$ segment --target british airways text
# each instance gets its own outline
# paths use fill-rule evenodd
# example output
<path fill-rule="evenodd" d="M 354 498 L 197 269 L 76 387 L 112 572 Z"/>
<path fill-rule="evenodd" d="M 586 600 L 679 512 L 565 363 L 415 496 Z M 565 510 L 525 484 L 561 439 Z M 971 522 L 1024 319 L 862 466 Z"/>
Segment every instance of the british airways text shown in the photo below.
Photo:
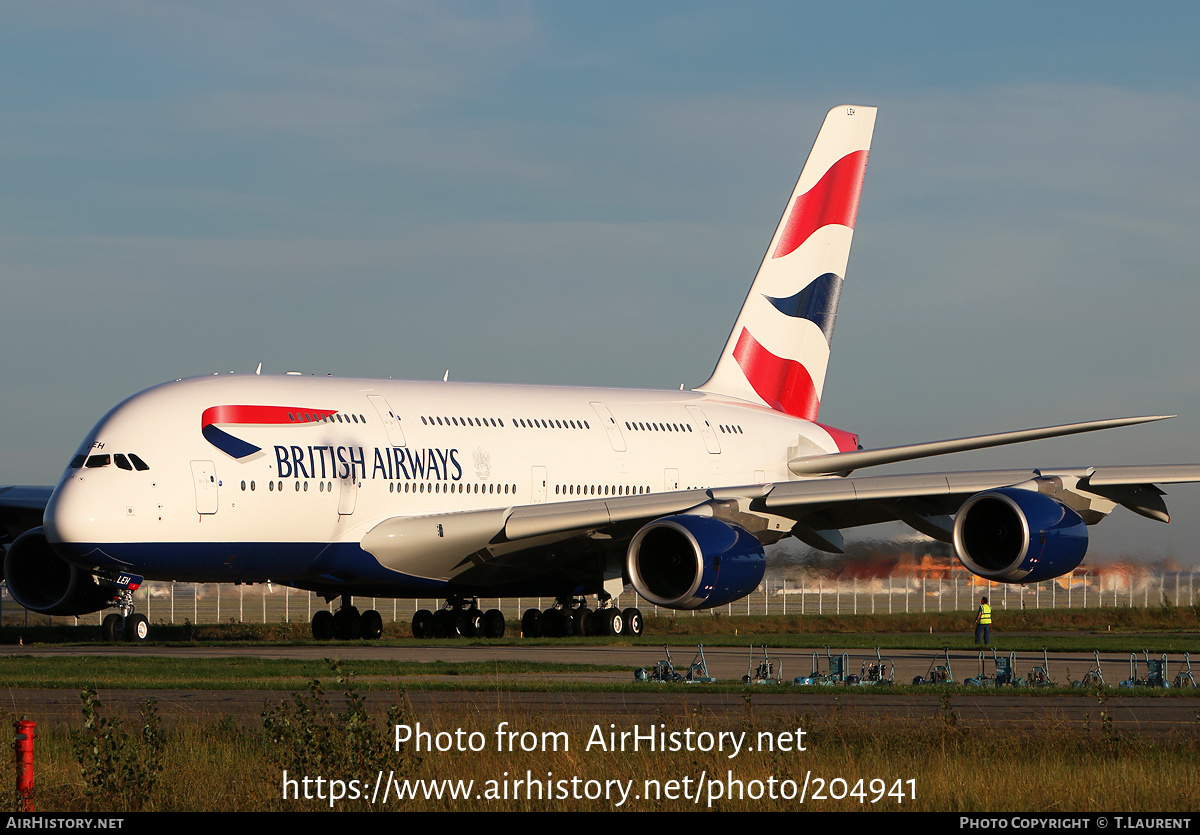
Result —
<path fill-rule="evenodd" d="M 293 446 L 274 445 L 279 478 L 337 478 L 342 479 L 377 478 L 389 480 L 461 480 L 463 470 L 457 458 L 458 450 L 433 448 L 414 449 L 398 447 L 374 448 L 369 472 L 365 448 L 360 446 Z"/>

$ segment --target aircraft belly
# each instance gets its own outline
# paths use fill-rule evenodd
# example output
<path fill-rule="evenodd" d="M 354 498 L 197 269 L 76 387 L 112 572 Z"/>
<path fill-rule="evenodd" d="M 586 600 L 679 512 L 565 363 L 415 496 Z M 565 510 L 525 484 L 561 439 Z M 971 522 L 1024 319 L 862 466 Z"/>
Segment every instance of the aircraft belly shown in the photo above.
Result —
<path fill-rule="evenodd" d="M 303 576 L 326 544 L 311 542 L 184 542 L 98 543 L 55 543 L 54 548 L 64 559 L 92 569 L 135 572 L 150 580 L 174 580 L 184 582 L 261 582 L 266 581 L 287 582 L 289 578 Z"/>

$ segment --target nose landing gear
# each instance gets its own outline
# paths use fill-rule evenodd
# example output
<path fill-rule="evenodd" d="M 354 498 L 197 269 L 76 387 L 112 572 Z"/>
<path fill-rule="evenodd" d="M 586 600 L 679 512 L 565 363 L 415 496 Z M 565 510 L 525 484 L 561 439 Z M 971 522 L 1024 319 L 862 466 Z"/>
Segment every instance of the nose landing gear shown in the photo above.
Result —
<path fill-rule="evenodd" d="M 102 634 L 105 641 L 110 642 L 125 641 L 131 643 L 141 643 L 147 640 L 149 633 L 149 622 L 145 615 L 134 613 L 133 592 L 139 588 L 143 578 L 135 575 L 122 574 L 114 581 L 119 591 L 112 604 L 121 609 L 120 613 L 111 613 L 102 620 Z"/>

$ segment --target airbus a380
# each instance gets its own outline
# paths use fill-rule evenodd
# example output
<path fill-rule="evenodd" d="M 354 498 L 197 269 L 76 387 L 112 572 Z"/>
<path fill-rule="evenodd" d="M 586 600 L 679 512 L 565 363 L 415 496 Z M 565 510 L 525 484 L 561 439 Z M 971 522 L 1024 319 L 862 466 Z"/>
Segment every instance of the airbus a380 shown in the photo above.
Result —
<path fill-rule="evenodd" d="M 145 640 L 148 619 L 135 611 L 133 591 L 145 579 L 239 583 L 272 582 L 315 591 L 340 608 L 318 612 L 311 623 L 315 638 L 380 637 L 381 615 L 353 607 L 353 596 L 446 599 L 443 607 L 414 614 L 413 633 L 423 637 L 453 634 L 503 635 L 506 623 L 498 610 L 480 611 L 475 601 L 486 596 L 555 598 L 552 609 L 526 611 L 521 626 L 526 635 L 641 633 L 642 613 L 612 603 L 627 584 L 655 606 L 692 610 L 723 605 L 753 592 L 765 574 L 764 546 L 791 535 L 828 553 L 842 551 L 841 529 L 892 520 L 953 544 L 962 565 L 987 580 L 1022 584 L 1060 576 L 1079 566 L 1087 547 L 1087 529 L 1119 505 L 1161 522 L 1169 519 L 1157 482 L 1200 481 L 1200 465 L 955 472 L 913 475 L 850 475 L 872 465 L 1156 420 L 1159 416 L 1096 421 L 882 449 L 862 449 L 855 434 L 818 423 L 824 378 L 876 113 L 873 107 L 839 106 L 828 113 L 711 378 L 691 392 L 327 378 L 296 375 L 223 375 L 171 381 L 129 397 L 95 424 L 54 489 L 11 488 L 0 496 L 6 523 L 15 537 L 4 558 L 4 575 L 13 599 L 32 611 L 72 616 L 115 608 L 103 621 L 107 637 Z"/>

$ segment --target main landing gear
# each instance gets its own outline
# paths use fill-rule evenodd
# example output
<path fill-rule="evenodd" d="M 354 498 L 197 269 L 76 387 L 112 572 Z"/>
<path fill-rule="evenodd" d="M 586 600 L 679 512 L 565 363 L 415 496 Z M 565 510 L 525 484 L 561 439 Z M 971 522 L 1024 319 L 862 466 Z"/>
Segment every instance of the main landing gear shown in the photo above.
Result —
<path fill-rule="evenodd" d="M 412 632 L 414 637 L 422 639 L 430 638 L 467 637 L 501 638 L 505 632 L 505 621 L 502 612 L 497 609 L 481 611 L 475 598 L 456 598 L 447 599 L 445 606 L 434 612 L 424 609 L 416 611 L 412 620 Z"/>
<path fill-rule="evenodd" d="M 141 643 L 147 640 L 149 632 L 149 622 L 145 615 L 133 612 L 133 589 L 126 588 L 118 594 L 117 603 L 122 612 L 109 614 L 102 620 L 102 633 L 104 640 L 111 643 L 123 641 L 131 643 Z"/>
<path fill-rule="evenodd" d="M 314 640 L 328 640 L 332 639 L 347 640 L 359 639 L 374 640 L 381 637 L 383 629 L 382 616 L 374 609 L 360 613 L 353 605 L 351 595 L 342 595 L 340 607 L 334 612 L 319 610 L 312 618 L 312 632 Z"/>
<path fill-rule="evenodd" d="M 529 609 L 524 613 L 521 623 L 522 632 L 525 637 L 617 636 L 639 637 L 643 631 L 643 617 L 639 609 L 631 607 L 621 610 L 610 600 L 601 601 L 597 609 L 589 610 L 582 598 L 560 598 L 555 605 L 545 610 Z"/>

